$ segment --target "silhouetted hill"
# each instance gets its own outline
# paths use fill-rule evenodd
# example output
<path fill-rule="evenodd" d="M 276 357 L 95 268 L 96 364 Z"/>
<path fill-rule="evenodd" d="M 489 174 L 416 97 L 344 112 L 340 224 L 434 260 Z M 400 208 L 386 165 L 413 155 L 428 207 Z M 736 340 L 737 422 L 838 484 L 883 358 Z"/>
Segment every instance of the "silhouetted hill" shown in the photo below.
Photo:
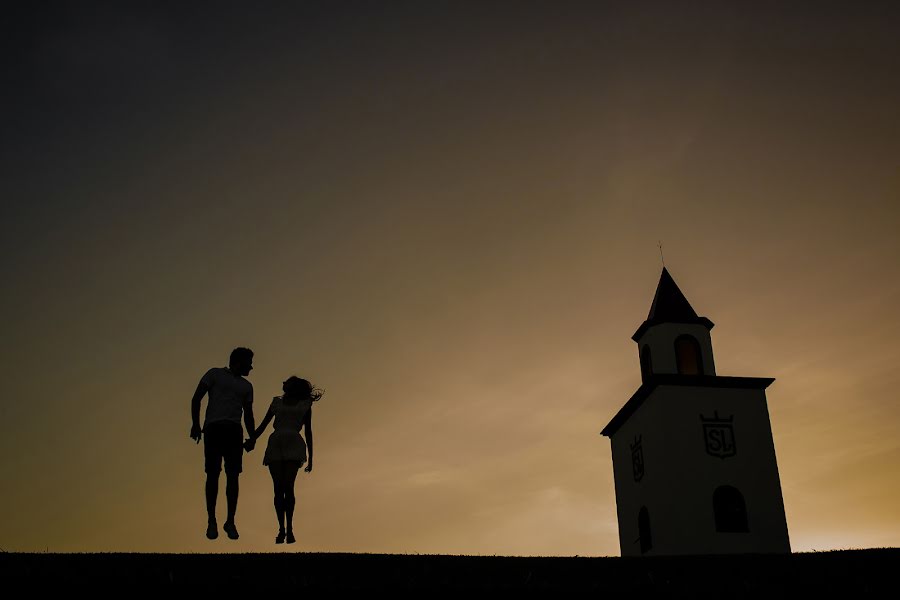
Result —
<path fill-rule="evenodd" d="M 0 553 L 0 575 L 7 588 L 32 590 L 46 584 L 87 584 L 93 587 L 114 586 L 144 587 L 218 584 L 234 588 L 304 587 L 326 589 L 486 589 L 593 590 L 605 593 L 649 593 L 680 597 L 806 597 L 812 594 L 835 594 L 872 595 L 896 590 L 896 569 L 900 568 L 900 549 L 875 549 L 800 554 L 632 558 L 442 556 L 438 555 L 323 554 L 48 554 Z"/>

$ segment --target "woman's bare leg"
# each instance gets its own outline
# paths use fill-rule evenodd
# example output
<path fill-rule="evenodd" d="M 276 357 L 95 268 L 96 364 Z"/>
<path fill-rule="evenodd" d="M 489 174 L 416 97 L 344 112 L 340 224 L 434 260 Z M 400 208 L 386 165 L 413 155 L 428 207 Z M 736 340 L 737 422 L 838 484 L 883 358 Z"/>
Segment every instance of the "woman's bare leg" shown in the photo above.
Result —
<path fill-rule="evenodd" d="M 285 501 L 284 508 L 286 520 L 288 542 L 292 543 L 294 539 L 292 525 L 295 506 L 295 497 L 294 490 L 296 478 L 301 465 L 292 461 L 284 463 L 284 483 Z"/>
<path fill-rule="evenodd" d="M 279 526 L 279 533 L 282 534 L 285 530 L 285 507 L 284 488 L 282 463 L 279 460 L 268 465 L 273 484 L 274 498 L 274 506 Z"/>

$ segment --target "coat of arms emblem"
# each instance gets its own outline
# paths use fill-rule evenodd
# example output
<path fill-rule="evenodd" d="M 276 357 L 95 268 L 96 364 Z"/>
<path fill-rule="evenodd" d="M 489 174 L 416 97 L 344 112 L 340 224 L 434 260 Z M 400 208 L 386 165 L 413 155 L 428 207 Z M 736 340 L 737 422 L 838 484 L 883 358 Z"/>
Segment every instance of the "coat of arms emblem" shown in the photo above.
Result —
<path fill-rule="evenodd" d="M 644 475 L 644 461 L 642 449 L 642 443 L 641 436 L 636 436 L 634 443 L 630 444 L 632 459 L 634 481 L 639 482 Z"/>
<path fill-rule="evenodd" d="M 736 455 L 736 447 L 733 426 L 733 415 L 726 418 L 720 418 L 716 410 L 713 417 L 706 417 L 701 414 L 700 417 L 702 423 L 704 434 L 706 452 L 710 455 L 723 459 Z"/>

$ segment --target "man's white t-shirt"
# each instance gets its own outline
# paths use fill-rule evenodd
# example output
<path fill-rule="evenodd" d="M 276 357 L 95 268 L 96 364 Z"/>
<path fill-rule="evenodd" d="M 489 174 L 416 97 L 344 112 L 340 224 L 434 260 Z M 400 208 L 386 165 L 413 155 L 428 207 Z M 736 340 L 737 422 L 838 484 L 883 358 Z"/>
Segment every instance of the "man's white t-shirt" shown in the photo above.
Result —
<path fill-rule="evenodd" d="M 227 368 L 212 368 L 202 377 L 201 382 L 208 386 L 209 401 L 205 417 L 204 426 L 218 421 L 231 421 L 241 425 L 242 410 L 251 410 L 253 399 L 253 391 L 252 384 Z"/>

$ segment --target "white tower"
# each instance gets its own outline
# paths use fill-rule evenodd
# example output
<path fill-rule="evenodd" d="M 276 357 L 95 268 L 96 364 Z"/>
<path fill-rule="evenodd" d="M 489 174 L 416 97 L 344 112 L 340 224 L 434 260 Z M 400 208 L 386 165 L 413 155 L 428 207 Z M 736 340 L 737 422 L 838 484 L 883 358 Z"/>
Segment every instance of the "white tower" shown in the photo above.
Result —
<path fill-rule="evenodd" d="M 643 383 L 601 432 L 611 440 L 621 552 L 622 556 L 743 553 L 790 553 L 790 547 L 765 390 L 775 379 L 716 376 L 710 333 L 714 323 L 696 313 L 664 267 L 648 317 L 631 338 L 638 344 Z"/>

